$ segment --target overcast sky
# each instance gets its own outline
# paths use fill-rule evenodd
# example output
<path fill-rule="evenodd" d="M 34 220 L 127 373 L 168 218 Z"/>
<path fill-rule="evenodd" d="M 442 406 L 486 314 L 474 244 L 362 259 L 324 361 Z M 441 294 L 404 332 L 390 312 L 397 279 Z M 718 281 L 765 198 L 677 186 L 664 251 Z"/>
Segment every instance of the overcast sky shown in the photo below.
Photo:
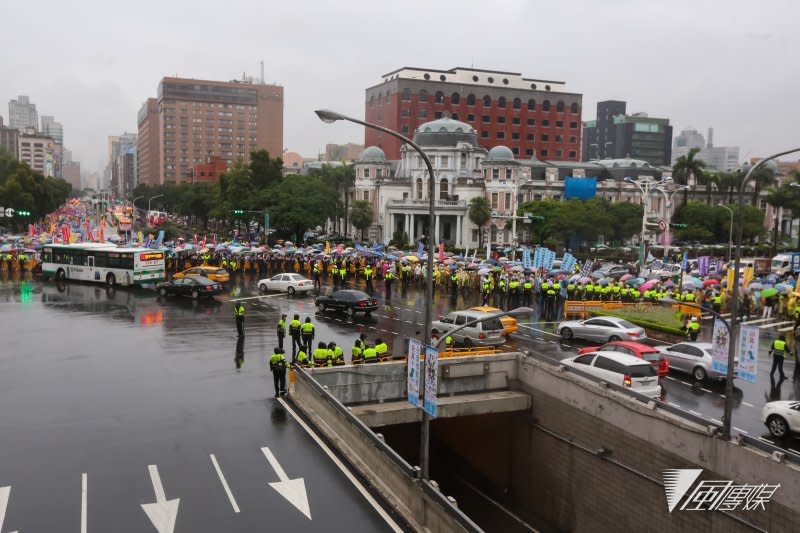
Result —
<path fill-rule="evenodd" d="M 597 100 L 619 99 L 628 101 L 628 112 L 645 111 L 654 116 L 670 118 L 676 132 L 690 126 L 703 131 L 713 125 L 715 145 L 739 145 L 741 158 L 766 154 L 798 145 L 800 58 L 796 22 L 800 16 L 800 3 L 790 0 L 706 0 L 655 2 L 636 0 L 572 0 L 565 2 L 510 0 L 297 1 L 233 0 L 145 0 L 120 4 L 97 0 L 40 0 L 36 2 L 3 2 L 0 37 L 0 114 L 8 121 L 7 101 L 21 94 L 29 95 L 41 114 L 54 115 L 64 126 L 66 145 L 87 171 L 100 169 L 107 161 L 107 135 L 137 130 L 136 113 L 147 97 L 155 96 L 159 80 L 166 75 L 221 80 L 259 74 L 259 60 L 265 60 L 265 80 L 285 86 L 285 148 L 311 158 L 328 143 L 363 142 L 363 130 L 354 125 L 325 125 L 312 112 L 321 106 L 364 117 L 364 89 L 379 82 L 381 75 L 404 65 L 444 69 L 460 66 L 520 72 L 526 77 L 563 80 L 569 91 L 583 93 L 583 120 L 594 119 Z"/>

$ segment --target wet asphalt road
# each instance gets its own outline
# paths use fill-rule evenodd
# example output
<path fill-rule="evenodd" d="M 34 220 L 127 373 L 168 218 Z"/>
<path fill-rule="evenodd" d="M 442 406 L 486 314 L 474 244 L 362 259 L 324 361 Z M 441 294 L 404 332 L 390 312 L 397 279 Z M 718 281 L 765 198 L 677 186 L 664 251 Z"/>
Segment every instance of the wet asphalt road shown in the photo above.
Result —
<path fill-rule="evenodd" d="M 167 499 L 181 498 L 175 531 L 330 530 L 331 520 L 350 531 L 386 531 L 389 527 L 274 396 L 267 358 L 276 344 L 275 325 L 281 312 L 311 317 L 317 325 L 317 341 L 337 341 L 347 354 L 359 333 L 386 340 L 393 352 L 402 353 L 405 338 L 423 330 L 424 303 L 421 290 L 396 286 L 389 306 L 379 285 L 376 294 L 382 305 L 371 317 L 348 318 L 334 314 L 319 315 L 310 296 L 289 297 L 275 294 L 246 302 L 245 339 L 238 347 L 230 298 L 257 296 L 254 277 L 236 280 L 217 301 L 196 303 L 180 299 L 159 300 L 148 290 L 107 291 L 104 287 L 86 284 L 7 280 L 0 282 L 0 333 L 5 343 L 0 362 L 0 487 L 12 487 L 3 531 L 81 531 L 81 475 L 87 474 L 87 531 L 154 531 L 141 505 L 156 501 L 149 465 L 156 465 Z M 800 398 L 799 383 L 789 379 L 776 388 L 769 385 L 769 361 L 762 357 L 758 385 L 737 381 L 733 423 L 736 431 L 767 437 L 759 412 L 766 400 Z M 691 377 L 673 373 L 664 383 L 665 400 L 712 420 L 722 417 L 724 386 L 720 383 L 694 383 Z M 568 357 L 587 344 L 561 341 L 553 332 L 555 324 L 539 323 L 534 316 L 505 347 L 509 349 L 525 348 L 552 358 Z M 268 486 L 279 479 L 262 449 L 268 446 L 289 478 L 303 477 L 308 493 L 311 521 Z M 438 293 L 435 300 L 435 315 L 477 304 L 477 295 L 465 297 Z M 241 512 L 235 512 L 209 454 L 213 454 Z M 762 346 L 768 345 L 770 332 L 762 330 Z M 799 449 L 796 439 L 787 444 Z"/>

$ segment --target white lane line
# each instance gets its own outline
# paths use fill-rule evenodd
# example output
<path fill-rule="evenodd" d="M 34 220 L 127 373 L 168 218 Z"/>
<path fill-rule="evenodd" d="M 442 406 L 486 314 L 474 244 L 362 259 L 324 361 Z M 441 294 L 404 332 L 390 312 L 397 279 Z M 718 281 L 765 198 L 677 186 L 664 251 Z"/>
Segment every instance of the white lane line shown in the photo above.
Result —
<path fill-rule="evenodd" d="M 741 324 L 746 325 L 753 324 L 766 321 L 771 320 L 771 318 L 762 318 L 758 319 L 750 320 L 742 322 L 741 323 Z"/>
<path fill-rule="evenodd" d="M 669 406 L 670 405 L 674 407 L 679 408 L 683 408 L 678 404 L 674 402 L 667 402 Z"/>
<path fill-rule="evenodd" d="M 5 518 L 8 502 L 10 495 L 11 486 L 6 486 L 4 487 L 0 487 L 0 532 L 2 529 Z"/>
<path fill-rule="evenodd" d="M 710 420 L 715 423 L 720 424 L 718 425 L 722 425 L 722 422 L 720 420 L 713 418 L 710 419 Z"/>
<path fill-rule="evenodd" d="M 701 388 L 701 390 L 707 393 L 712 393 L 712 391 L 710 389 L 706 388 L 702 387 L 704 388 Z"/>
<path fill-rule="evenodd" d="M 666 378 L 667 379 L 671 381 L 677 381 L 674 377 L 670 376 L 665 376 Z"/>
<path fill-rule="evenodd" d="M 703 417 L 702 413 L 696 412 L 698 411 L 690 410 L 689 409 L 689 413 L 693 414 L 694 415 L 699 417 Z"/>
<path fill-rule="evenodd" d="M 742 404 L 746 406 L 751 407 L 751 408 L 755 406 L 754 405 L 748 402 L 744 401 L 742 401 Z"/>
<path fill-rule="evenodd" d="M 81 533 L 87 533 L 87 513 L 88 503 L 87 499 L 88 495 L 88 484 L 87 473 L 82 473 L 81 478 Z"/>
<path fill-rule="evenodd" d="M 741 433 L 745 434 L 749 434 L 748 431 L 745 430 L 737 427 L 735 426 L 733 426 L 733 429 L 740 432 Z"/>
<path fill-rule="evenodd" d="M 792 323 L 793 322 L 784 322 L 772 323 L 759 326 L 757 327 L 760 329 L 775 327 L 783 325 Z"/>
<path fill-rule="evenodd" d="M 295 420 L 309 435 L 348 479 L 364 498 L 376 511 L 393 530 L 398 533 L 404 532 L 399 526 L 367 490 L 361 483 L 339 459 L 312 429 L 294 411 L 283 398 L 278 398 L 278 401 Z"/>
<path fill-rule="evenodd" d="M 233 302 L 251 300 L 256 299 L 271 298 L 275 297 L 286 296 L 287 295 L 280 293 L 276 293 L 278 294 L 266 295 L 255 296 L 249 297 L 245 297 L 230 299 L 227 301 Z"/>
<path fill-rule="evenodd" d="M 227 481 L 222 471 L 214 454 L 210 454 L 209 456 L 219 478 L 224 490 L 235 513 L 239 513 L 240 509 L 234 497 Z"/>

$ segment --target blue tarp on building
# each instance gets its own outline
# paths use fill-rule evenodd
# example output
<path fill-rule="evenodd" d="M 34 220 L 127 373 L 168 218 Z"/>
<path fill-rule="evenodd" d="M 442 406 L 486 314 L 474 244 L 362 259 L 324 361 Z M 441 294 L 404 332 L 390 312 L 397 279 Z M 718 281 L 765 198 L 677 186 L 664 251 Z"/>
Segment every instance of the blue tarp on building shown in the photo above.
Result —
<path fill-rule="evenodd" d="M 597 179 L 593 177 L 571 177 L 567 176 L 565 180 L 564 198 L 567 199 L 576 198 L 582 200 L 586 200 L 594 198 L 596 195 Z"/>

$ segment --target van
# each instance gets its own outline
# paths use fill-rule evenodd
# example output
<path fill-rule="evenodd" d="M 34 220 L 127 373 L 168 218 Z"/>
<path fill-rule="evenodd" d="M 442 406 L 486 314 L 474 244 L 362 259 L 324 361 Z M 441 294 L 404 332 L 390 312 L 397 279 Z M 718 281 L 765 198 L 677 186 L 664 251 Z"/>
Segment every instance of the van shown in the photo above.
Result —
<path fill-rule="evenodd" d="M 653 399 L 660 399 L 662 391 L 656 369 L 648 362 L 631 355 L 615 352 L 601 351 L 580 355 L 562 360 L 565 365 L 581 371 L 613 384 L 627 388 Z"/>
<path fill-rule="evenodd" d="M 453 342 L 467 347 L 478 346 L 498 346 L 505 343 L 504 326 L 499 318 L 489 318 L 452 334 Z M 440 335 L 440 338 L 447 335 L 451 331 L 475 320 L 486 318 L 487 313 L 479 311 L 470 310 L 466 311 L 456 311 L 443 316 L 438 320 L 432 322 L 432 331 Z"/>

